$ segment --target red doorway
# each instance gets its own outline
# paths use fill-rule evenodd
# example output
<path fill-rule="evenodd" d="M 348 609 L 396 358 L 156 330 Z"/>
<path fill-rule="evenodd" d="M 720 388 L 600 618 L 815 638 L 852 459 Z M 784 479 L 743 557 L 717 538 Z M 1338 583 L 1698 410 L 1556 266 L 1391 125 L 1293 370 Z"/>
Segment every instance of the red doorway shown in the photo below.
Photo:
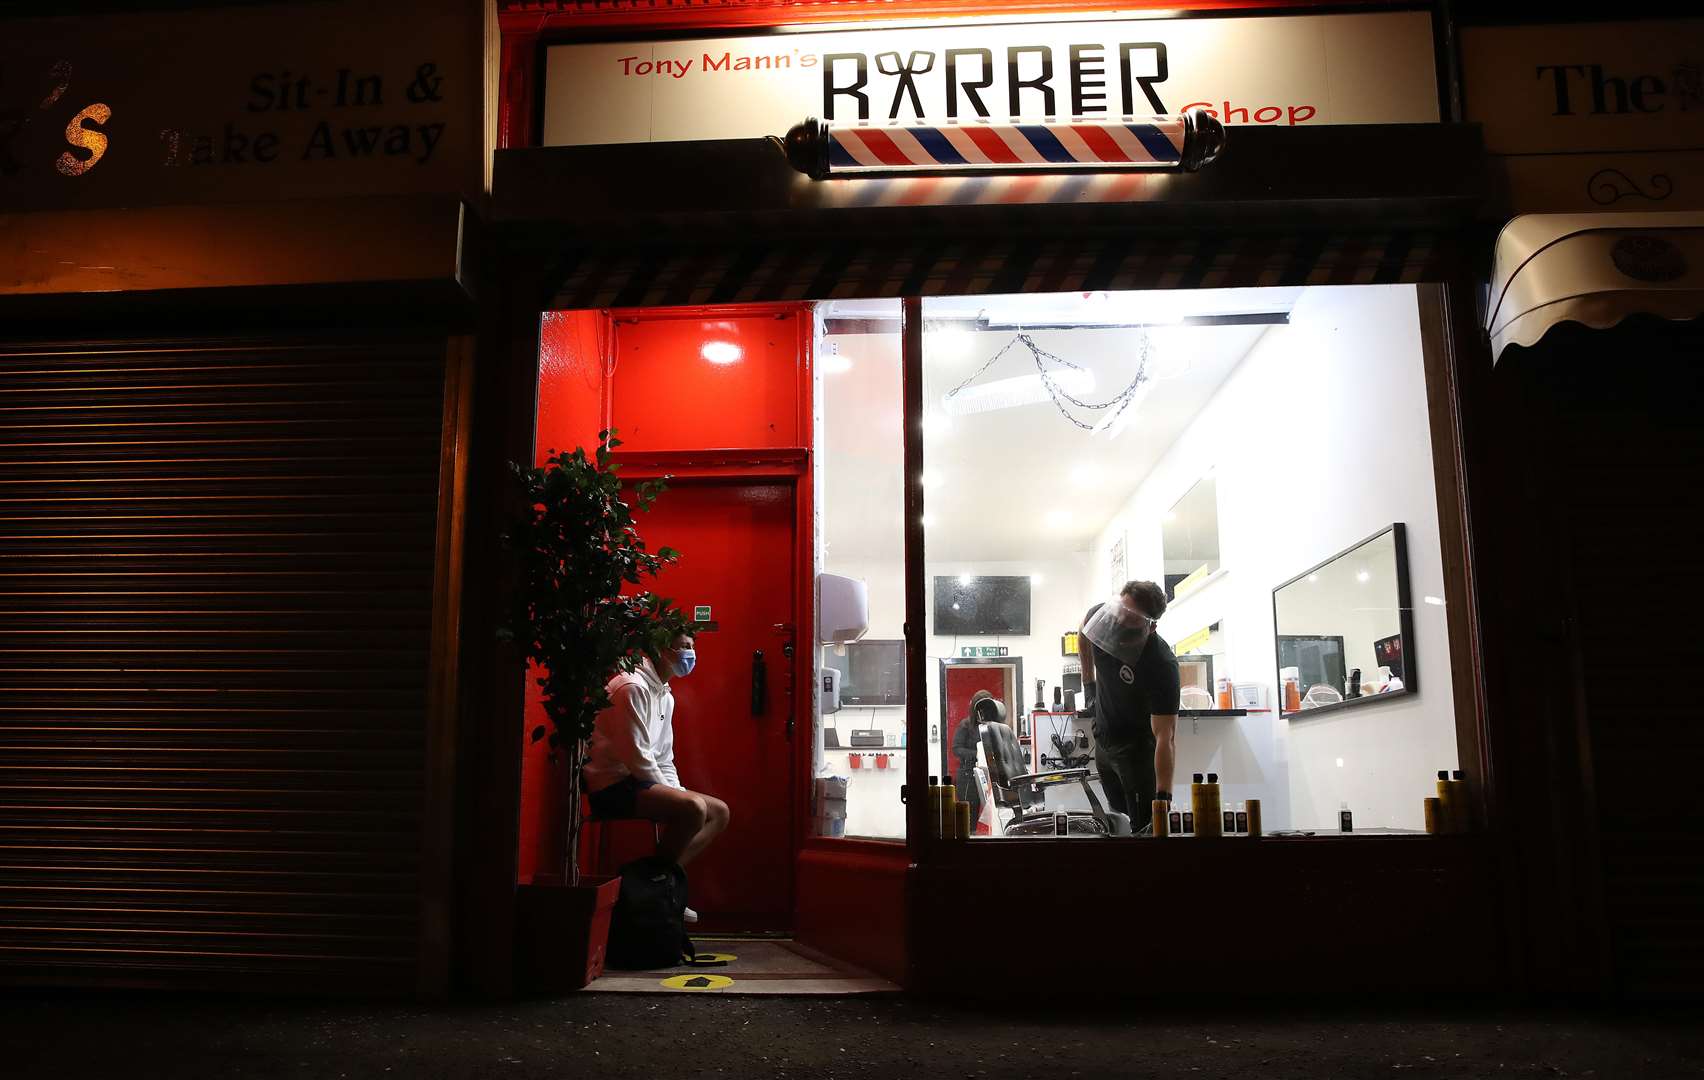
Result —
<path fill-rule="evenodd" d="M 808 691 L 811 667 L 810 310 L 801 304 L 635 311 L 548 312 L 541 325 L 537 452 L 595 444 L 597 430 L 614 427 L 622 444 L 615 452 L 626 482 L 669 476 L 668 488 L 636 524 L 649 548 L 674 547 L 683 557 L 650 586 L 690 615 L 708 605 L 710 626 L 698 638 L 699 665 L 692 675 L 676 681 L 676 760 L 685 786 L 725 799 L 733 812 L 729 832 L 688 869 L 692 904 L 701 914 L 703 931 L 785 931 L 795 926 L 797 858 L 802 837 L 810 731 Z M 560 774 L 534 751 L 523 773 L 521 879 L 551 867 L 561 835 Z M 652 848 L 652 831 L 636 822 L 593 827 L 582 847 L 582 866 L 605 872 Z M 767 681 L 761 711 L 753 713 L 753 661 L 760 650 Z M 542 721 L 535 703 L 527 729 Z"/>
<path fill-rule="evenodd" d="M 728 831 L 688 868 L 692 903 L 710 930 L 777 930 L 790 928 L 793 914 L 794 742 L 800 729 L 791 669 L 795 645 L 795 507 L 792 481 L 676 481 L 637 522 L 650 547 L 678 548 L 681 560 L 663 573 L 653 587 L 690 613 L 701 606 L 711 609 L 696 642 L 698 665 L 689 677 L 674 679 L 676 760 L 684 786 L 724 799 L 732 811 Z"/>

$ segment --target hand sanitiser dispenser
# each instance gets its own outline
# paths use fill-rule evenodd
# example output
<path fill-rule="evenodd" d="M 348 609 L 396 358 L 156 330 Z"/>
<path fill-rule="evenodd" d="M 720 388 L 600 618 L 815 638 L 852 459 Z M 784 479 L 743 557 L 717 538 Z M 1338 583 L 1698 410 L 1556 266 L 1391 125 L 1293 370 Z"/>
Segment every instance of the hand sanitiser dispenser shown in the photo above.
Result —
<path fill-rule="evenodd" d="M 820 644 L 846 644 L 861 639 L 868 632 L 868 591 L 866 583 L 860 580 L 823 572 L 817 578 L 817 603 L 818 635 Z"/>

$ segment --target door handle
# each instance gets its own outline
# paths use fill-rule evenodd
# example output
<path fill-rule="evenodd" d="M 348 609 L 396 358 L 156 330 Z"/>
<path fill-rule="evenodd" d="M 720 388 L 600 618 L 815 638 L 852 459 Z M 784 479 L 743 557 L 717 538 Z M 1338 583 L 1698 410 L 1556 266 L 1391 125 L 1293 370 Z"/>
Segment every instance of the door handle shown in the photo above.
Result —
<path fill-rule="evenodd" d="M 765 715 L 767 703 L 767 668 L 763 650 L 756 650 L 753 655 L 751 685 L 751 712 L 753 716 Z"/>

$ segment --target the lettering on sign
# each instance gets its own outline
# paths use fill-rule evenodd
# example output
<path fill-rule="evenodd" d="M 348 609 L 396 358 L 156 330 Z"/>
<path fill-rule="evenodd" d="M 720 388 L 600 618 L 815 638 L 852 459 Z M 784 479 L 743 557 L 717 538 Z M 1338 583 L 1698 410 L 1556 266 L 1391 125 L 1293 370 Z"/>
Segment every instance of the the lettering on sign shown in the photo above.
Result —
<path fill-rule="evenodd" d="M 385 106 L 385 87 L 382 75 L 341 68 L 329 79 L 285 70 L 256 74 L 250 81 L 245 112 L 258 113 L 372 109 Z M 337 124 L 320 118 L 299 151 L 292 151 L 299 161 L 330 161 L 381 157 L 410 159 L 417 165 L 428 164 L 442 138 L 446 123 Z M 159 136 L 166 145 L 165 166 L 271 164 L 284 152 L 278 131 L 247 131 L 228 121 L 220 134 L 191 134 L 175 129 L 163 129 Z M 410 105 L 441 103 L 443 77 L 438 75 L 435 62 L 420 63 L 403 96 Z"/>
<path fill-rule="evenodd" d="M 269 165 L 288 155 L 299 161 L 327 161 L 372 158 L 401 158 L 423 166 L 432 160 L 447 127 L 443 121 L 370 124 L 337 122 L 322 116 L 301 143 L 290 147 L 278 130 L 250 128 L 233 119 L 216 132 L 193 132 L 170 126 L 157 131 L 165 167 Z M 383 75 L 341 68 L 326 78 L 284 70 L 253 75 L 241 110 L 250 114 L 368 110 L 386 105 L 386 88 Z M 0 181 L 15 178 L 40 163 L 20 155 L 33 126 L 57 122 L 43 117 L 67 106 L 66 96 L 74 86 L 72 62 L 61 59 L 46 68 L 39 89 L 28 90 L 28 101 L 0 106 Z M 46 164 L 63 177 L 80 178 L 95 170 L 115 147 L 108 128 L 115 111 L 107 102 L 93 102 L 72 110 L 63 127 L 63 146 L 56 146 Z M 443 78 L 432 61 L 420 63 L 400 96 L 411 107 L 443 103 Z"/>
<path fill-rule="evenodd" d="M 1704 67 L 1682 62 L 1674 67 L 1668 80 L 1655 73 L 1610 73 L 1600 64 L 1543 64 L 1536 67 L 1536 78 L 1547 81 L 1554 103 L 1553 116 L 1650 114 L 1665 111 L 1671 100 L 1679 111 L 1685 112 L 1704 107 Z"/>
<path fill-rule="evenodd" d="M 70 88 L 73 66 L 69 60 L 59 59 L 44 72 L 46 93 L 32 108 L 20 103 L 0 109 L 0 179 L 10 178 L 28 169 L 28 162 L 18 157 L 18 144 L 38 115 L 55 109 Z M 77 109 L 64 128 L 64 142 L 71 148 L 58 153 L 52 162 L 56 172 L 67 177 L 81 177 L 97 166 L 107 151 L 109 137 L 99 129 L 111 120 L 113 111 L 107 103 L 95 102 Z"/>
<path fill-rule="evenodd" d="M 887 120 L 898 120 L 907 109 L 911 119 L 924 119 L 917 80 L 933 73 L 941 81 L 949 122 L 970 115 L 986 120 L 993 116 L 990 100 L 1004 105 L 1008 118 L 1027 113 L 1057 117 L 1063 87 L 1071 116 L 1111 115 L 1114 100 L 1122 116 L 1150 110 L 1155 115 L 1168 111 L 1156 87 L 1168 78 L 1166 44 L 1151 41 L 1119 43 L 1114 59 L 1101 44 L 1071 45 L 1062 72 L 1057 71 L 1053 47 L 1039 44 L 1013 44 L 1004 49 L 1003 64 L 996 64 L 992 48 L 964 48 L 879 52 L 873 57 L 884 99 L 890 86 L 893 94 L 885 107 Z M 825 119 L 848 118 L 851 111 L 859 121 L 871 120 L 872 56 L 866 52 L 838 52 L 822 56 L 822 108 Z M 1109 95 L 1108 64 L 1117 63 L 1118 93 Z M 1003 75 L 1004 97 L 992 93 L 998 76 Z"/>

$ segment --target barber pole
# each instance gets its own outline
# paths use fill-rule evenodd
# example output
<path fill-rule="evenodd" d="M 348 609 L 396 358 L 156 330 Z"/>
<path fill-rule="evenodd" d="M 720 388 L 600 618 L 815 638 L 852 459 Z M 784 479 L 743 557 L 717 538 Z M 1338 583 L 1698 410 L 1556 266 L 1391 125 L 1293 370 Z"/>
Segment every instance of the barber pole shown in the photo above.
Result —
<path fill-rule="evenodd" d="M 814 117 L 792 128 L 781 143 L 792 166 L 814 179 L 880 174 L 1136 169 L 1193 171 L 1217 158 L 1225 144 L 1225 126 L 1202 109 L 1192 109 L 1181 115 L 1151 117 L 1120 122 L 836 128 Z"/>

